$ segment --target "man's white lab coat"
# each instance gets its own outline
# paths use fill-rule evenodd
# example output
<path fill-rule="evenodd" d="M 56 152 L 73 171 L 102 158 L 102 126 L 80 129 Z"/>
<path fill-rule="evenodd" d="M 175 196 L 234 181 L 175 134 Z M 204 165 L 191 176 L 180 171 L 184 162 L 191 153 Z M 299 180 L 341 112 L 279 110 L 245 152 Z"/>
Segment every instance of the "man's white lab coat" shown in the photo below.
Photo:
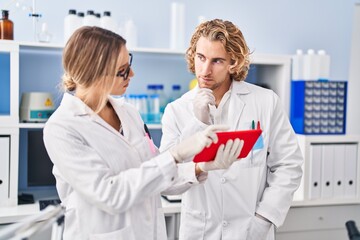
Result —
<path fill-rule="evenodd" d="M 246 130 L 251 129 L 253 120 L 257 125 L 258 121 L 263 131 L 257 146 L 247 157 L 236 162 L 227 170 L 220 170 L 209 172 L 207 181 L 202 184 L 196 184 L 183 194 L 182 203 L 180 235 L 181 240 L 220 239 L 225 240 L 229 239 L 240 240 L 247 238 L 249 226 L 256 212 L 271 221 L 277 227 L 283 224 L 285 218 L 291 203 L 293 194 L 300 184 L 303 158 L 297 142 L 296 136 L 289 122 L 288 117 L 280 103 L 278 96 L 272 91 L 244 82 L 233 82 L 230 95 L 227 121 L 222 123 L 230 126 L 230 130 Z M 162 120 L 163 128 L 163 134 L 160 151 L 164 150 L 197 131 L 204 129 L 207 126 L 194 117 L 192 102 L 198 90 L 198 86 L 168 105 Z M 274 239 L 273 228 L 267 239 Z"/>

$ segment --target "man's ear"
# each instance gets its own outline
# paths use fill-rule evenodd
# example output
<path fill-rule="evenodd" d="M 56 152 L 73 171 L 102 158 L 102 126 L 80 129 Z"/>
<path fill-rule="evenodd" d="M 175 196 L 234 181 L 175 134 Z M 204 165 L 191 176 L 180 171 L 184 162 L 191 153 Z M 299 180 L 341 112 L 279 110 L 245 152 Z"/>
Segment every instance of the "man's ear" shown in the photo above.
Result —
<path fill-rule="evenodd" d="M 235 65 L 229 65 L 228 70 L 229 74 L 234 74 L 235 73 L 234 66 Z"/>

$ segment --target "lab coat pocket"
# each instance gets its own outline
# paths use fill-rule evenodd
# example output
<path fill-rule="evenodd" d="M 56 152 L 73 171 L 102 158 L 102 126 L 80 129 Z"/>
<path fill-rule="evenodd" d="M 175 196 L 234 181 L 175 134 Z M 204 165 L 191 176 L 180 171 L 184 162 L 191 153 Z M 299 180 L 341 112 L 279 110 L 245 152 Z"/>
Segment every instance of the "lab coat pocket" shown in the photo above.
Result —
<path fill-rule="evenodd" d="M 199 240 L 204 239 L 204 234 L 206 221 L 205 214 L 199 211 L 185 208 L 182 212 L 181 215 L 181 222 L 185 223 L 187 224 L 184 224 L 180 225 L 180 234 L 179 239 L 183 240 L 194 239 Z"/>
<path fill-rule="evenodd" d="M 246 157 L 241 159 L 237 163 L 238 166 L 244 168 L 248 168 L 257 167 L 263 164 L 265 164 L 266 158 L 266 152 L 264 140 L 265 138 L 266 140 L 265 131 L 263 131 Z M 238 127 L 239 130 L 247 130 L 252 128 L 252 123 L 250 122 L 241 123 Z"/>
<path fill-rule="evenodd" d="M 146 161 L 158 155 L 159 153 L 158 149 L 157 148 L 154 144 L 152 140 L 148 136 L 144 136 L 139 141 L 135 143 L 135 147 L 139 155 L 140 155 L 141 161 L 142 162 Z"/>
<path fill-rule="evenodd" d="M 129 226 L 128 226 L 119 230 L 107 233 L 99 234 L 93 234 L 89 236 L 89 240 L 135 240 L 135 237 L 131 227 Z"/>

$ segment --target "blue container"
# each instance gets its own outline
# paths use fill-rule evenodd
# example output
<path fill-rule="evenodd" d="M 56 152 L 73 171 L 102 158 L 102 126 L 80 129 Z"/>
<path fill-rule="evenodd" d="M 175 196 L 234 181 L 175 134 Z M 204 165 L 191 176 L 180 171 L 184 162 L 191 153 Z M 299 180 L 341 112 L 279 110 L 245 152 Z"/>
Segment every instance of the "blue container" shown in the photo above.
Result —
<path fill-rule="evenodd" d="M 10 53 L 0 52 L 0 116 L 9 116 L 10 114 Z"/>
<path fill-rule="evenodd" d="M 291 98 L 290 121 L 296 133 L 313 135 L 318 134 L 346 134 L 346 110 L 347 88 L 347 81 L 291 81 Z"/>

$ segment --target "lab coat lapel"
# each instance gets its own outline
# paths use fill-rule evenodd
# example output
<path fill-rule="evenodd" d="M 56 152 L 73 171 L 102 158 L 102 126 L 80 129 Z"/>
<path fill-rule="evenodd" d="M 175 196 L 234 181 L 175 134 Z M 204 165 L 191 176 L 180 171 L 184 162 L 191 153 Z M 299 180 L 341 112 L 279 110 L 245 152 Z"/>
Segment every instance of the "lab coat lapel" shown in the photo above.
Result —
<path fill-rule="evenodd" d="M 241 94 L 242 95 L 250 93 L 249 89 L 248 89 L 244 83 L 245 82 L 239 82 L 233 81 L 231 92 L 229 107 L 228 122 L 232 130 L 235 130 L 239 123 L 241 115 L 246 104 L 241 98 Z"/>

